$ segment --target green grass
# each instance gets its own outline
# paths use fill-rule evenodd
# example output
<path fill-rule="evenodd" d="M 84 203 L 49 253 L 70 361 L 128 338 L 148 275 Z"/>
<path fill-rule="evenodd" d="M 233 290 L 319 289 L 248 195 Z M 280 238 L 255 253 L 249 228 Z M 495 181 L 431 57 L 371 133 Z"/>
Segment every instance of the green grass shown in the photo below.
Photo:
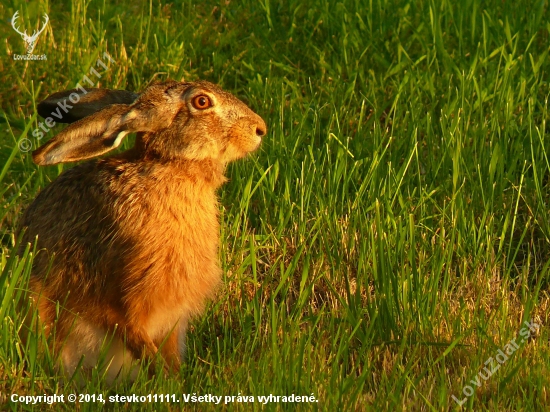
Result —
<path fill-rule="evenodd" d="M 186 404 L 185 410 L 448 411 L 544 411 L 549 401 L 550 225 L 547 202 L 550 194 L 550 145 L 546 125 L 548 116 L 550 15 L 545 1 L 286 0 L 106 2 L 77 0 L 60 2 L 8 0 L 0 5 L 2 44 L 0 51 L 0 190 L 1 254 L 0 269 L 0 410 L 44 410 L 44 404 L 24 407 L 9 401 L 9 395 L 89 393 L 94 394 L 197 394 L 258 396 L 269 395 L 314 395 L 319 401 L 313 404 L 275 403 Z M 99 87 L 141 90 L 153 79 L 209 79 L 240 97 L 264 118 L 270 130 L 259 153 L 228 168 L 229 183 L 220 191 L 222 210 L 221 257 L 225 283 L 207 311 L 192 324 L 187 357 L 179 375 L 148 380 L 145 373 L 133 384 L 109 389 L 96 373 L 84 389 L 61 383 L 48 350 L 38 350 L 43 338 L 38 333 L 24 349 L 17 333 L 22 326 L 25 288 L 33 253 L 15 257 L 16 226 L 25 206 L 62 171 L 62 167 L 38 168 L 17 144 L 23 137 L 38 145 L 31 133 L 37 126 L 36 104 L 50 93 L 74 87 L 106 51 L 116 60 L 101 76 Z M 13 61 L 11 53 L 24 54 L 24 44 L 8 22 L 19 9 L 23 26 L 29 28 L 47 11 L 51 24 L 39 38 L 34 54 L 47 54 L 47 61 Z M 511 339 L 521 338 L 522 322 L 533 319 L 541 326 L 478 388 L 471 382 Z M 182 404 L 106 404 L 104 410 L 179 410 Z M 80 403 L 79 411 L 97 410 L 98 403 Z M 54 404 L 53 410 L 74 410 L 74 404 Z M 462 394 L 466 385 L 474 388 L 472 397 Z M 467 398 L 461 409 L 452 397 Z"/>

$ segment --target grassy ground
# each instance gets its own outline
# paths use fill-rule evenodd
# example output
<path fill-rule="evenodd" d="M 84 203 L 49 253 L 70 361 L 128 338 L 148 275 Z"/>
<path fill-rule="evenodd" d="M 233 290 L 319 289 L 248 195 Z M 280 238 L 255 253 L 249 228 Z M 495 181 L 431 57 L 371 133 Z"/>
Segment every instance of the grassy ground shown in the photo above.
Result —
<path fill-rule="evenodd" d="M 550 189 L 550 145 L 547 135 L 550 18 L 545 1 L 275 0 L 145 2 L 80 0 L 62 2 L 7 0 L 0 5 L 2 45 L 0 51 L 0 190 L 1 254 L 0 269 L 0 410 L 44 410 L 46 405 L 25 406 L 9 401 L 10 394 L 177 394 L 181 403 L 79 403 L 79 410 L 180 410 L 293 410 L 544 411 L 550 401 L 549 303 L 550 223 L 548 200 Z M 194 322 L 189 338 L 189 353 L 179 375 L 148 380 L 144 375 L 132 385 L 108 388 L 96 374 L 84 389 L 62 386 L 52 370 L 52 356 L 36 350 L 40 336 L 23 349 L 17 335 L 23 315 L 15 308 L 22 299 L 32 254 L 20 260 L 14 256 L 15 227 L 22 212 L 39 190 L 60 173 L 61 167 L 37 168 L 17 143 L 26 138 L 37 147 L 35 104 L 53 91 L 73 88 L 86 74 L 101 87 L 141 90 L 153 79 L 205 79 L 216 82 L 243 99 L 266 120 L 270 131 L 259 154 L 229 167 L 230 182 L 221 190 L 223 287 L 204 315 Z M 45 11 L 51 18 L 33 53 L 48 55 L 45 61 L 13 61 L 12 54 L 25 54 L 24 43 L 8 22 L 18 9 L 21 27 L 31 28 Z M 256 397 L 254 404 L 235 401 L 225 404 L 183 404 L 182 394 Z M 318 403 L 259 403 L 257 396 L 270 395 L 313 395 Z M 53 404 L 53 410 L 74 410 L 74 403 Z M 540 326 L 529 331 L 523 322 L 532 320 Z M 95 67 L 102 78 L 94 78 L 88 68 Z M 101 57 L 108 69 L 94 64 Z M 56 127 L 42 142 L 62 128 Z"/>

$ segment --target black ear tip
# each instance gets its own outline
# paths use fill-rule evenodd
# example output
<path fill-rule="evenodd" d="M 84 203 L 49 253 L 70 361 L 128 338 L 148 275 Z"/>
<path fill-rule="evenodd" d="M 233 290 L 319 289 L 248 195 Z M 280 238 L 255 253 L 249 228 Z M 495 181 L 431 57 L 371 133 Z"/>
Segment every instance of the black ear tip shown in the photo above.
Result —
<path fill-rule="evenodd" d="M 49 116 L 52 108 L 52 105 L 45 101 L 41 101 L 37 106 L 37 111 L 39 115 L 43 118 L 45 118 Z"/>

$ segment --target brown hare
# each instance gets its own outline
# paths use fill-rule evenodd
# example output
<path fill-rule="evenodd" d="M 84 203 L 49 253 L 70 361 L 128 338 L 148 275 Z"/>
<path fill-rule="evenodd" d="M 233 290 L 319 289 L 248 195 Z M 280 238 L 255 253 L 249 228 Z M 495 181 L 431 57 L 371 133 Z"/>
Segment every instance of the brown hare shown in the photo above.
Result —
<path fill-rule="evenodd" d="M 104 361 L 108 380 L 112 381 L 123 371 L 128 371 L 135 360 L 152 360 L 159 350 L 166 369 L 178 370 L 188 321 L 194 315 L 199 314 L 221 280 L 221 271 L 218 261 L 219 226 L 216 190 L 225 182 L 224 171 L 227 163 L 243 157 L 258 148 L 266 131 L 266 123 L 237 98 L 206 81 L 184 83 L 169 81 L 151 85 L 140 95 L 120 90 L 72 90 L 53 94 L 38 106 L 39 112 L 43 117 L 62 100 L 73 94 L 74 107 L 67 122 L 77 120 L 33 153 L 33 160 L 39 165 L 50 165 L 92 158 L 117 148 L 126 134 L 137 132 L 135 147 L 122 153 L 82 163 L 64 172 L 40 193 L 24 213 L 21 226 L 25 228 L 22 246 L 37 239 L 38 250 L 31 273 L 30 291 L 46 333 L 50 333 L 56 318 L 54 345 L 67 374 L 74 372 L 83 355 L 83 369 L 88 370 L 97 364 L 102 344 L 113 338 Z M 56 315 L 56 304 L 62 309 Z"/>

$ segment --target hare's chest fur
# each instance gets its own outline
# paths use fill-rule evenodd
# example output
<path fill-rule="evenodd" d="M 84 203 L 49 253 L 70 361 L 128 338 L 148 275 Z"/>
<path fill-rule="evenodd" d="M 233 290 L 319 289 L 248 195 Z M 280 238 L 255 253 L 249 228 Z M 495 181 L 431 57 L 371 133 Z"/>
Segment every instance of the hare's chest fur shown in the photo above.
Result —
<path fill-rule="evenodd" d="M 125 264 L 122 288 L 125 293 L 124 300 L 132 317 L 139 318 L 152 338 L 166 334 L 180 321 L 186 322 L 191 315 L 200 313 L 207 298 L 211 297 L 221 278 L 221 271 L 218 261 L 219 225 L 218 220 L 218 205 L 214 188 L 184 176 L 174 184 L 174 178 L 165 181 L 161 175 L 153 179 L 148 175 L 147 184 L 139 188 L 140 197 L 132 196 L 128 197 L 125 205 L 118 205 L 119 221 L 124 222 L 125 232 L 119 237 L 128 241 L 132 258 Z M 134 218 L 141 215 L 141 219 Z"/>

